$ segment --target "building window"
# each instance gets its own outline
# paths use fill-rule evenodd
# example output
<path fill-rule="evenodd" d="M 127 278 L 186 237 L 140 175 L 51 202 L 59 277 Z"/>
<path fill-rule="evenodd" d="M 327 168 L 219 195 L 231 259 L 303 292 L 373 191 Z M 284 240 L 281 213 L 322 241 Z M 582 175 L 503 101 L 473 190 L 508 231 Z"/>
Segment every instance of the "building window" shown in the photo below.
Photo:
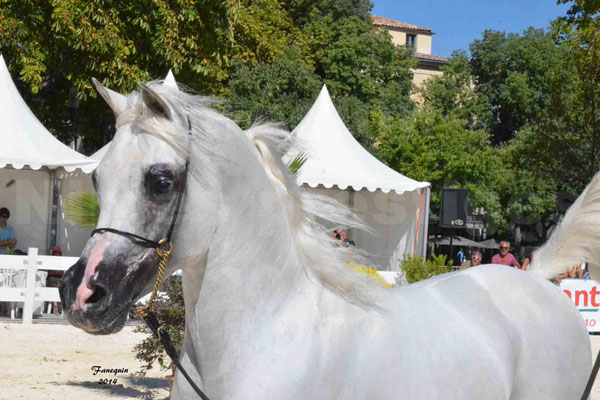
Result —
<path fill-rule="evenodd" d="M 416 48 L 416 39 L 417 35 L 413 34 L 406 34 L 406 46 L 409 47 Z"/>

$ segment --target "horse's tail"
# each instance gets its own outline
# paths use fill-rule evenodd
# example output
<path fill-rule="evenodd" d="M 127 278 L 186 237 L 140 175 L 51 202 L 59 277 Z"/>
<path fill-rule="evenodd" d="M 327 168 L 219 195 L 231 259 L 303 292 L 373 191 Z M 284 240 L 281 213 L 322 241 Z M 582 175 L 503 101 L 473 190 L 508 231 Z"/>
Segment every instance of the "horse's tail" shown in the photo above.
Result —
<path fill-rule="evenodd" d="M 569 209 L 561 223 L 556 228 L 547 242 L 535 254 L 530 270 L 543 277 L 549 279 L 576 265 L 586 262 L 591 276 L 596 279 L 600 278 L 600 172 L 594 176 L 590 183 L 576 201 Z"/>

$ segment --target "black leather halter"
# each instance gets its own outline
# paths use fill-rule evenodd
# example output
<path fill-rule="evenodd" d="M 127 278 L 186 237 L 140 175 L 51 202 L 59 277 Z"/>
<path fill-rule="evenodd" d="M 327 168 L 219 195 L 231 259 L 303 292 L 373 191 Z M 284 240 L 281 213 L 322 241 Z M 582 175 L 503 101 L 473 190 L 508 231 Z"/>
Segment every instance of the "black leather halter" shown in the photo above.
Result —
<path fill-rule="evenodd" d="M 156 248 L 160 256 L 160 249 L 165 247 L 169 248 L 168 253 L 170 253 L 171 239 L 178 216 L 187 183 L 190 157 L 188 153 L 185 165 L 183 180 L 183 186 L 178 195 L 175 211 L 173 215 L 171 223 L 166 235 L 163 239 L 156 241 L 133 233 L 111 228 L 98 228 L 92 231 L 91 235 L 107 232 L 117 234 L 129 238 L 131 241 L 148 248 Z M 206 400 L 210 400 L 192 380 L 179 361 L 179 355 L 171 341 L 170 336 L 158 319 L 155 313 L 149 307 L 145 311 L 143 318 L 153 333 L 162 344 L 166 352 L 201 399 Z M 191 153 L 192 129 L 191 120 L 188 115 L 188 148 Z M 156 291 L 160 285 L 160 280 L 155 289 Z M 169 261 L 167 256 L 165 264 Z M 160 279 L 162 278 L 162 273 L 160 273 Z"/>

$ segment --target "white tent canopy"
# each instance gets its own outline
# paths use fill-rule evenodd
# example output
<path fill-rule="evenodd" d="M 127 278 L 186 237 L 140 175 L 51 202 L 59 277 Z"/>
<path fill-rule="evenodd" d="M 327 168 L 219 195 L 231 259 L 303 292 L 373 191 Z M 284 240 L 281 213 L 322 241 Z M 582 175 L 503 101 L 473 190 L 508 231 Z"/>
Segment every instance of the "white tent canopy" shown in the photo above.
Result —
<path fill-rule="evenodd" d="M 416 181 L 406 177 L 388 167 L 375 158 L 357 142 L 341 120 L 329 95 L 327 88 L 324 85 L 317 99 L 308 113 L 295 129 L 294 133 L 299 141 L 306 149 L 307 160 L 298 173 L 298 183 L 308 185 L 314 191 L 331 196 L 350 207 L 375 231 L 375 235 L 356 231 L 350 232 L 350 238 L 356 242 L 358 247 L 365 250 L 374 256 L 380 268 L 398 270 L 398 261 L 404 254 L 415 255 L 423 255 L 426 248 L 427 227 L 429 196 L 429 183 Z"/>
<path fill-rule="evenodd" d="M 7 207 L 11 212 L 9 223 L 15 228 L 18 241 L 17 248 L 25 250 L 29 247 L 37 247 L 41 254 L 47 254 L 50 235 L 57 234 L 60 239 L 60 231 L 52 224 L 53 218 L 52 195 L 53 197 L 55 179 L 67 171 L 91 172 L 98 163 L 69 148 L 54 137 L 33 114 L 19 93 L 11 77 L 3 57 L 0 54 L 0 135 L 3 145 L 0 149 L 0 189 L 0 207 Z M 60 220 L 60 213 L 55 216 Z"/>
<path fill-rule="evenodd" d="M 3 145 L 0 151 L 0 168 L 4 168 L 9 164 L 16 169 L 20 169 L 26 166 L 34 170 L 44 167 L 52 168 L 63 167 L 69 172 L 79 168 L 85 172 L 90 172 L 96 167 L 96 162 L 73 150 L 54 137 L 41 123 L 31 111 L 20 95 L 11 77 L 2 55 L 0 55 L 0 139 Z"/>

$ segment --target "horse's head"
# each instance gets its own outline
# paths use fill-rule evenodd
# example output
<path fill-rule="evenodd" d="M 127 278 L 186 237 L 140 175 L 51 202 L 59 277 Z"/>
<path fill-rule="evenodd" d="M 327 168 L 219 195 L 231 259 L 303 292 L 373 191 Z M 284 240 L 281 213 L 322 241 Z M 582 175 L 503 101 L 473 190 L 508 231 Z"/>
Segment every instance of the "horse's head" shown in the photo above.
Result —
<path fill-rule="evenodd" d="M 97 191 L 101 211 L 97 227 L 109 229 L 96 231 L 88 241 L 78 262 L 66 272 L 60 284 L 60 295 L 71 323 L 91 333 L 106 334 L 121 330 L 133 301 L 149 291 L 156 279 L 159 258 L 155 248 L 137 236 L 157 242 L 165 237 L 173 225 L 180 195 L 186 186 L 186 165 L 191 137 L 190 118 L 176 105 L 170 104 L 165 94 L 176 89 L 154 84 L 146 86 L 126 97 L 105 88 L 95 81 L 98 91 L 117 115 L 117 130 L 109 151 L 93 174 L 94 185 Z M 198 233 L 211 228 L 208 217 L 203 227 L 197 227 Z M 183 224 L 186 216 L 180 214 L 176 224 Z M 196 208 L 193 212 L 203 212 Z"/>

